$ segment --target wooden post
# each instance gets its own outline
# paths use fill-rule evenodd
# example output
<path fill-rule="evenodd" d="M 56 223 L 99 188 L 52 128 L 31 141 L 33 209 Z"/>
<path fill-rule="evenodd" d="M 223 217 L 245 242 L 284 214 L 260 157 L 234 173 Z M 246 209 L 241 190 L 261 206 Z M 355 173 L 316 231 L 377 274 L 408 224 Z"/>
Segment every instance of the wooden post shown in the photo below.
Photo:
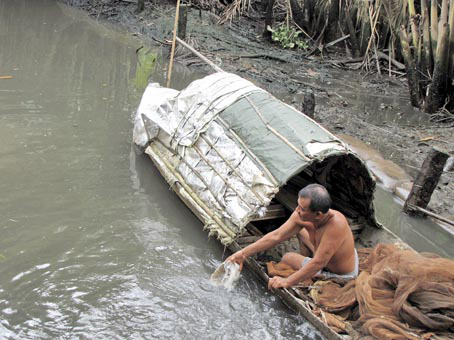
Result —
<path fill-rule="evenodd" d="M 315 98 L 313 90 L 309 89 L 307 89 L 304 93 L 304 97 L 303 99 L 301 111 L 310 118 L 315 119 L 314 111 L 315 109 Z"/>
<path fill-rule="evenodd" d="M 186 4 L 181 4 L 180 7 L 180 13 L 178 21 L 178 31 L 177 36 L 183 40 L 185 40 L 186 36 L 187 19 L 187 15 L 188 5 Z"/>
<path fill-rule="evenodd" d="M 268 32 L 268 26 L 272 27 L 273 15 L 273 8 L 275 1 L 276 0 L 268 0 L 267 3 L 266 7 L 265 22 L 265 27 L 262 36 L 264 39 L 270 42 L 272 41 L 272 37 L 271 39 L 272 34 L 269 30 Z"/>
<path fill-rule="evenodd" d="M 175 17 L 173 33 L 173 36 L 171 48 L 170 59 L 167 77 L 167 83 L 166 87 L 170 87 L 170 83 L 172 72 L 173 62 L 175 51 L 175 46 L 177 35 L 178 20 L 179 16 L 180 0 L 177 0 Z"/>
<path fill-rule="evenodd" d="M 136 9 L 136 13 L 141 13 L 144 9 L 145 5 L 144 7 L 144 0 L 138 0 Z"/>
<path fill-rule="evenodd" d="M 430 200 L 431 196 L 437 185 L 443 171 L 444 166 L 449 156 L 447 152 L 433 147 L 424 161 L 419 174 L 416 179 L 405 203 L 404 208 L 404 212 L 411 215 L 420 215 L 421 212 L 412 207 L 426 208 Z"/>

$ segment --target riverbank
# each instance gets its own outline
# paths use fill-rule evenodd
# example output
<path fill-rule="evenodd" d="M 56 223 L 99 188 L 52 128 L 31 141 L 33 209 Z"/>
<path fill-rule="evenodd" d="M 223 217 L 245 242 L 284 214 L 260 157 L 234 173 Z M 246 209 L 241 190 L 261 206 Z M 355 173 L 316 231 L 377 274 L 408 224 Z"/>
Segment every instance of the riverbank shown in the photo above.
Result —
<path fill-rule="evenodd" d="M 397 193 L 396 183 L 408 188 L 408 182 L 416 176 L 427 153 L 434 146 L 442 148 L 454 155 L 454 127 L 447 125 L 441 125 L 429 121 L 429 116 L 410 107 L 406 78 L 369 73 L 361 68 L 355 71 L 341 69 L 346 57 L 334 50 L 306 57 L 300 51 L 284 50 L 261 39 L 264 13 L 252 13 L 247 17 L 222 25 L 218 24 L 218 17 L 212 13 L 192 8 L 188 15 L 188 33 L 192 42 L 201 52 L 221 66 L 225 71 L 232 72 L 252 81 L 286 102 L 300 109 L 304 90 L 311 88 L 314 92 L 316 100 L 315 119 L 333 133 L 352 136 L 381 153 L 384 158 L 377 173 L 386 172 L 394 174 L 394 184 L 381 180 L 384 187 Z M 97 20 L 106 20 L 117 25 L 142 38 L 151 45 L 160 45 L 166 52 L 170 48 L 161 42 L 171 38 L 175 6 L 164 2 L 146 3 L 145 10 L 139 14 L 135 13 L 136 4 L 128 1 L 114 1 L 108 4 L 97 3 L 81 0 L 65 0 L 70 5 L 77 6 Z M 430 210 L 454 220 L 454 209 L 452 203 L 454 199 L 454 174 L 452 170 L 443 175 L 429 205 Z M 192 68 L 207 68 L 193 59 L 179 57 L 178 61 Z M 403 171 L 396 172 L 396 163 Z M 346 141 L 352 144 L 357 143 L 351 139 Z"/>

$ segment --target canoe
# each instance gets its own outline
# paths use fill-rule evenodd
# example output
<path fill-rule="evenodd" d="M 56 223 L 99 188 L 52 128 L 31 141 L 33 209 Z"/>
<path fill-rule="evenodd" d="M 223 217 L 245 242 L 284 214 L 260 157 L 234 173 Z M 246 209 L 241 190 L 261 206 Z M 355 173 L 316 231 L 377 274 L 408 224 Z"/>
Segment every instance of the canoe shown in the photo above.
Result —
<path fill-rule="evenodd" d="M 162 87 L 154 83 L 148 85 L 135 115 L 133 139 L 136 146 L 150 156 L 156 167 L 175 192 L 201 221 L 209 234 L 217 238 L 234 253 L 282 224 L 296 207 L 298 190 L 310 183 L 319 183 L 325 186 L 332 196 L 333 208 L 342 212 L 348 219 L 358 248 L 373 247 L 379 243 L 394 243 L 405 249 L 410 248 L 394 234 L 376 221 L 373 203 L 375 183 L 366 165 L 347 145 L 313 120 L 241 77 L 225 72 L 218 72 L 195 81 L 181 91 Z M 345 335 L 338 334 L 314 313 L 307 298 L 302 291 L 296 288 L 272 290 L 290 307 L 300 313 L 328 339 L 345 339 Z M 263 258 L 279 260 L 284 252 L 295 249 L 295 240 L 290 240 L 266 252 L 246 260 L 246 265 L 264 282 L 269 281 Z"/>

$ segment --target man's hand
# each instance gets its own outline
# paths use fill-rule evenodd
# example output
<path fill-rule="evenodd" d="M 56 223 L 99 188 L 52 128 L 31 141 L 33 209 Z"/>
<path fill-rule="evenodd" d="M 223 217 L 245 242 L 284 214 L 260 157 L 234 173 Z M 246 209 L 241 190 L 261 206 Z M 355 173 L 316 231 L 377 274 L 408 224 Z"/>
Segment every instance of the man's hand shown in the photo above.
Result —
<path fill-rule="evenodd" d="M 287 279 L 282 277 L 276 276 L 271 278 L 270 278 L 268 282 L 268 289 L 275 288 L 275 289 L 280 288 L 289 288 L 290 286 Z"/>
<path fill-rule="evenodd" d="M 239 264 L 239 267 L 240 271 L 242 270 L 244 261 L 246 258 L 246 257 L 242 252 L 241 250 L 233 254 L 226 259 L 226 261 L 235 263 Z"/>

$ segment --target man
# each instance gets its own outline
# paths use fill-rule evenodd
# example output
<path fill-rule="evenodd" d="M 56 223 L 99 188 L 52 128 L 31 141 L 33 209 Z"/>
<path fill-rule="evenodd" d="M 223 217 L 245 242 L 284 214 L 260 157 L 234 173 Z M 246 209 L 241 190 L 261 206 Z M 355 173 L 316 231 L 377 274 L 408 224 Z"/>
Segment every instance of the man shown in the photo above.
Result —
<path fill-rule="evenodd" d="M 345 216 L 341 212 L 331 209 L 331 198 L 324 186 L 317 184 L 311 184 L 300 190 L 298 197 L 298 206 L 287 221 L 279 228 L 267 234 L 259 240 L 230 256 L 227 261 L 239 263 L 241 269 L 246 258 L 259 252 L 264 251 L 296 235 L 299 240 L 301 254 L 295 253 L 286 253 L 281 260 L 297 271 L 287 278 L 275 276 L 268 281 L 268 288 L 288 288 L 303 280 L 316 276 L 337 277 L 348 279 L 355 278 L 358 274 L 358 257 L 354 245 L 354 238 Z"/>

